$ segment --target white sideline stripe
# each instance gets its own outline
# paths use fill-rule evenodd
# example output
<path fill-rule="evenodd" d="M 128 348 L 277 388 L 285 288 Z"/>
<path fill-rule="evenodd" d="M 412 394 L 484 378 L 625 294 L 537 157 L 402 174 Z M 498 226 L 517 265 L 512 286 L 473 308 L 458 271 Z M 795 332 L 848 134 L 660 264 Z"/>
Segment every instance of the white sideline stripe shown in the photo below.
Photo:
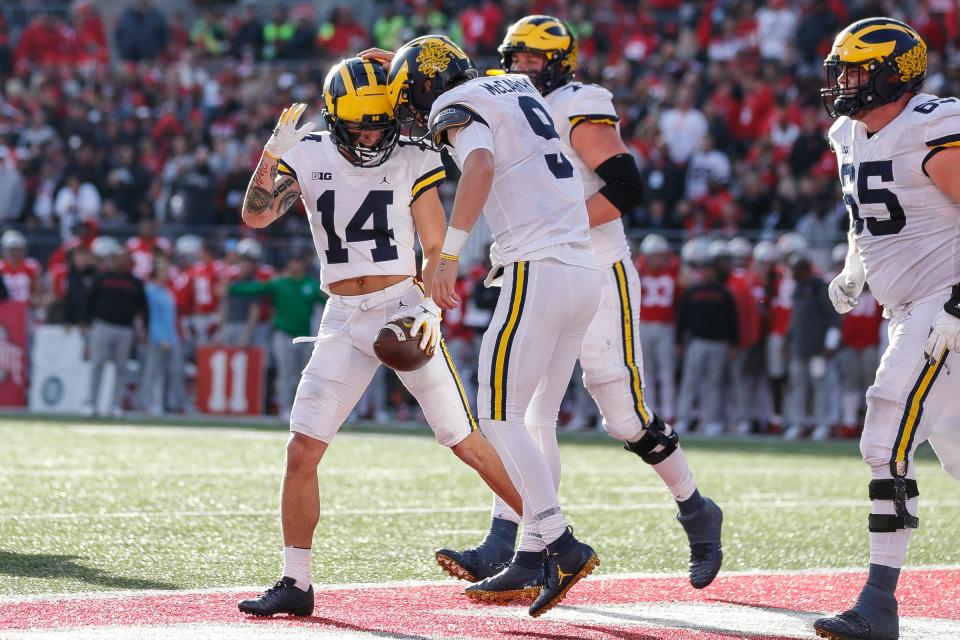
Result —
<path fill-rule="evenodd" d="M 125 597 L 180 596 L 215 594 L 227 594 L 258 593 L 264 591 L 265 585 L 250 586 L 228 586 L 180 590 L 124 590 L 48 593 L 19 596 L 0 596 L 0 603 L 23 603 L 52 600 L 99 600 Z M 396 581 L 323 584 L 314 584 L 315 592 L 322 592 L 390 588 L 388 589 L 464 585 L 463 581 L 452 578 L 437 580 L 402 580 Z M 719 578 L 736 577 L 834 575 L 850 573 L 866 573 L 865 567 L 822 568 L 815 567 L 804 569 L 754 569 L 723 571 Z M 591 582 L 644 579 L 676 579 L 689 577 L 687 572 L 627 572 L 593 575 L 584 579 Z M 923 571 L 960 570 L 960 564 L 931 564 L 927 565 L 911 565 L 903 569 L 904 573 Z"/>
<path fill-rule="evenodd" d="M 64 520 L 87 519 L 182 518 L 205 517 L 274 517 L 280 515 L 276 509 L 263 510 L 173 511 L 137 511 L 86 513 L 52 513 L 30 514 L 0 513 L 0 521 Z M 461 507 L 403 507 L 376 509 L 343 509 L 321 512 L 322 518 L 376 515 L 409 515 L 488 512 L 489 506 L 465 506 Z M 862 508 L 868 505 L 868 500 L 852 499 L 837 499 L 833 500 L 790 500 L 746 502 L 728 502 L 723 505 L 724 509 L 734 510 L 739 509 L 790 509 L 823 507 Z M 564 510 L 568 512 L 583 511 L 608 512 L 650 510 L 676 510 L 673 504 L 661 501 L 646 503 L 614 504 L 591 504 L 567 505 Z M 934 506 L 947 507 L 960 506 L 960 499 L 946 500 L 928 500 L 924 502 L 925 508 Z"/>

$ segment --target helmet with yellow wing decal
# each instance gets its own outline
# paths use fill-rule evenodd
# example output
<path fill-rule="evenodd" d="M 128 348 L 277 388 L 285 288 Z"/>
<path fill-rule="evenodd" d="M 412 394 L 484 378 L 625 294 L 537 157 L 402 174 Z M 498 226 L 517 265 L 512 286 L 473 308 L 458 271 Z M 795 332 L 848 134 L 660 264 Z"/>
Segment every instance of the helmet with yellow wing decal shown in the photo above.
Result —
<path fill-rule="evenodd" d="M 827 73 L 828 86 L 820 90 L 824 107 L 831 118 L 846 116 L 894 102 L 907 92 L 918 90 L 925 80 L 927 65 L 927 46 L 918 32 L 904 23 L 890 18 L 876 17 L 854 22 L 838 34 L 824 63 Z"/>

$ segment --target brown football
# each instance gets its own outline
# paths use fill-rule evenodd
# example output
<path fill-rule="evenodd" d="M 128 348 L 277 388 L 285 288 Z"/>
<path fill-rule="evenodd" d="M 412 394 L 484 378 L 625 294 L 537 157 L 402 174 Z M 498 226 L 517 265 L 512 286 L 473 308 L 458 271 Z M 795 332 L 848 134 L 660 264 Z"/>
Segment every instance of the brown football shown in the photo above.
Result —
<path fill-rule="evenodd" d="M 419 346 L 420 336 L 412 337 L 410 333 L 413 321 L 413 317 L 403 317 L 386 323 L 377 334 L 373 347 L 375 353 L 382 363 L 391 368 L 398 371 L 411 371 L 421 368 L 429 361 L 434 353 L 421 350 Z"/>

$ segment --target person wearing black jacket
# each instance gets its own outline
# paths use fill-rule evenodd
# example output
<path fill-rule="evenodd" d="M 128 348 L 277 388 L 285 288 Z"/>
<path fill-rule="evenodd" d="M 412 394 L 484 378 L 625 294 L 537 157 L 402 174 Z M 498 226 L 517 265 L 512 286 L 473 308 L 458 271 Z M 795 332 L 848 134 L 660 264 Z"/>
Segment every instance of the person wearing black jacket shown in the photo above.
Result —
<path fill-rule="evenodd" d="M 97 276 L 97 272 L 93 256 L 89 249 L 81 245 L 72 250 L 69 257 L 70 265 L 67 280 L 63 322 L 68 325 L 81 325 L 85 326 L 89 318 L 89 311 L 90 299 Z"/>
<path fill-rule="evenodd" d="M 714 259 L 703 268 L 703 280 L 686 291 L 679 304 L 677 316 L 677 342 L 685 346 L 681 386 L 678 401 L 676 431 L 688 430 L 693 418 L 693 407 L 698 397 L 703 433 L 711 436 L 721 434 L 726 426 L 721 414 L 723 402 L 723 376 L 727 359 L 734 353 L 739 337 L 737 310 L 734 298 L 724 284 L 728 275 L 724 264 Z"/>
<path fill-rule="evenodd" d="M 114 363 L 116 374 L 113 388 L 109 401 L 110 412 L 117 417 L 122 411 L 118 404 L 119 395 L 124 383 L 126 365 L 134 339 L 134 322 L 139 315 L 145 327 L 149 316 L 143 283 L 132 274 L 132 258 L 128 252 L 122 251 L 113 257 L 111 270 L 99 276 L 91 288 L 86 317 L 87 322 L 92 324 L 90 343 L 92 364 L 91 384 L 87 412 L 92 415 L 97 413 L 97 399 L 102 377 L 104 365 L 110 360 Z"/>

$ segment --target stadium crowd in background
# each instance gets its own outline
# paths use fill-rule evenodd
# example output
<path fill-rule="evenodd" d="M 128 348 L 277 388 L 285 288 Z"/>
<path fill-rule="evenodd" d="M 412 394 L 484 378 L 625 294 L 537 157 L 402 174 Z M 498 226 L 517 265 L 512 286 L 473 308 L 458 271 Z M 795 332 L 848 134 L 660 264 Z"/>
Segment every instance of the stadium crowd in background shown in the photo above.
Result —
<path fill-rule="evenodd" d="M 834 32 L 858 17 L 880 14 L 909 19 L 929 44 L 928 91 L 945 96 L 960 93 L 960 10 L 953 1 L 726 0 L 548 1 L 392 0 L 342 4 L 323 14 L 311 3 L 261 2 L 219 6 L 197 3 L 189 13 L 170 13 L 161 2 L 134 0 L 113 15 L 103 16 L 97 3 L 81 0 L 53 9 L 15 0 L 0 9 L 0 227 L 19 231 L 3 233 L 1 272 L 9 297 L 30 303 L 33 321 L 90 325 L 94 271 L 106 272 L 126 252 L 135 278 L 146 283 L 150 308 L 169 308 L 159 289 L 171 289 L 177 315 L 175 336 L 157 324 L 142 326 L 143 345 L 136 350 L 150 382 L 129 407 L 155 412 L 191 407 L 180 395 L 190 368 L 169 364 L 191 359 L 196 345 L 212 341 L 271 347 L 271 330 L 291 332 L 275 319 L 269 298 L 242 296 L 229 280 L 275 282 L 272 267 L 288 267 L 285 278 L 301 278 L 297 260 L 313 251 L 301 205 L 266 232 L 242 227 L 238 211 L 249 176 L 282 105 L 303 101 L 317 111 L 323 77 L 332 62 L 373 45 L 389 50 L 419 34 L 442 31 L 464 45 L 480 68 L 498 67 L 497 47 L 508 24 L 527 13 L 553 13 L 568 21 L 580 40 L 579 80 L 601 83 L 613 92 L 622 134 L 642 170 L 647 197 L 625 222 L 638 243 L 654 231 L 667 241 L 637 251 L 644 287 L 641 321 L 651 337 L 644 345 L 650 401 L 681 429 L 695 426 L 698 408 L 714 416 L 719 401 L 726 424 L 703 415 L 698 428 L 710 433 L 782 430 L 789 436 L 855 434 L 861 399 L 881 341 L 879 308 L 869 300 L 843 319 L 810 302 L 809 277 L 828 280 L 840 269 L 830 252 L 846 231 L 847 217 L 836 183 L 836 161 L 823 135 L 830 124 L 818 97 L 825 78 L 821 64 Z M 445 318 L 445 334 L 466 378 L 490 308 L 481 266 L 465 264 L 460 285 L 465 306 Z M 724 335 L 699 335 L 696 294 L 704 273 L 727 290 L 735 319 Z M 690 379 L 676 399 L 681 363 L 720 372 L 730 388 L 718 393 Z M 410 413 L 398 387 L 383 395 L 394 413 Z M 371 417 L 389 416 L 378 402 L 365 402 Z M 823 389 L 844 398 L 824 399 Z M 287 402 L 274 398 L 281 414 Z"/>

